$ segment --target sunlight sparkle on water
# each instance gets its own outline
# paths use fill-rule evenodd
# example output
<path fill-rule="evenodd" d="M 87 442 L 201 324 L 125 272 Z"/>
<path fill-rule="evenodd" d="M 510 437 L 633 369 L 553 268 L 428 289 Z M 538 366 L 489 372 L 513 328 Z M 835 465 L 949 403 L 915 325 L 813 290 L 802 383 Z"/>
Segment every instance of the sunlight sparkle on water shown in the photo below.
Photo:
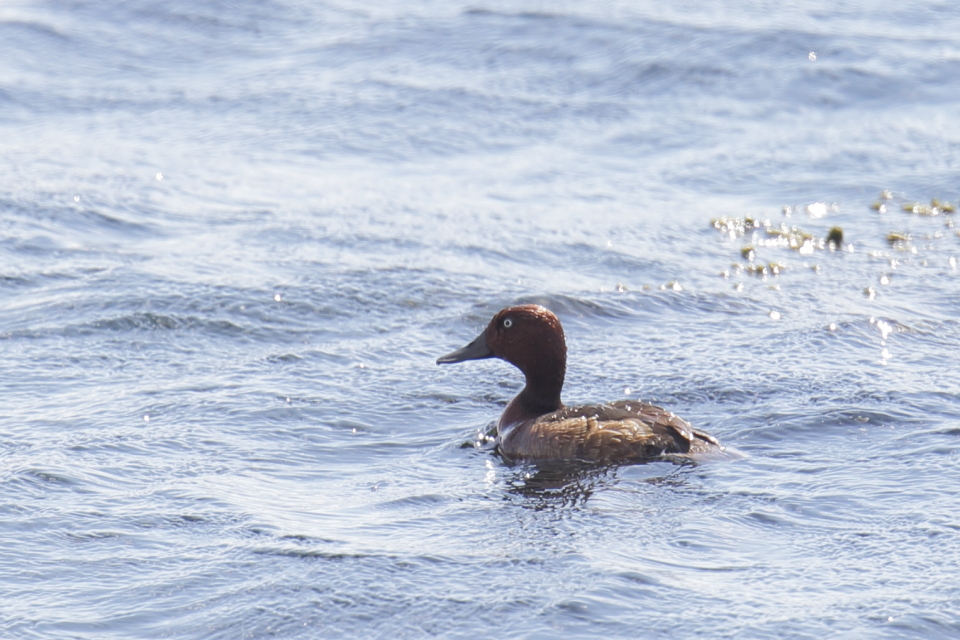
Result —
<path fill-rule="evenodd" d="M 881 339 L 886 340 L 893 331 L 893 327 L 889 323 L 882 320 L 877 320 L 876 325 L 881 334 Z"/>
<path fill-rule="evenodd" d="M 806 206 L 806 211 L 810 217 L 817 219 L 825 216 L 828 211 L 828 207 L 826 203 L 820 202 L 815 202 Z"/>
<path fill-rule="evenodd" d="M 485 461 L 485 466 L 486 470 L 484 476 L 484 482 L 489 486 L 496 485 L 497 474 L 495 465 L 489 459 Z"/>

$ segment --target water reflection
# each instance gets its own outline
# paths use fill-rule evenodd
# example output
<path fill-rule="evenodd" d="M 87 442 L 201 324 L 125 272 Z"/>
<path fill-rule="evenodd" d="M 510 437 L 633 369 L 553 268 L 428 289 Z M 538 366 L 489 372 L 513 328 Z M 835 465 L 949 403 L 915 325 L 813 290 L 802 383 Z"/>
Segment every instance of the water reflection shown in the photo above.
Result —
<path fill-rule="evenodd" d="M 577 509 L 583 507 L 595 492 L 618 485 L 624 469 L 629 469 L 631 477 L 637 475 L 637 469 L 649 470 L 651 474 L 638 480 L 653 485 L 674 487 L 686 484 L 686 471 L 696 465 L 688 460 L 674 464 L 652 463 L 624 467 L 616 465 L 601 465 L 582 462 L 552 462 L 536 464 L 528 463 L 517 464 L 512 467 L 504 482 L 509 494 L 523 499 L 520 505 L 534 510 L 555 509 Z"/>

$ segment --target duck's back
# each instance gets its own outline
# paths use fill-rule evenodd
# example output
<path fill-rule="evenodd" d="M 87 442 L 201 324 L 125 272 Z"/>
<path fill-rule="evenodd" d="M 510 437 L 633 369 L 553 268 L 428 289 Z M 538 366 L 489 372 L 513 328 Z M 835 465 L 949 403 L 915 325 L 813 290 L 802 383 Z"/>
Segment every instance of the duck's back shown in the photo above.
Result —
<path fill-rule="evenodd" d="M 516 425 L 501 435 L 499 446 L 502 454 L 510 459 L 555 460 L 565 459 L 606 462 L 650 460 L 669 455 L 685 455 L 723 450 L 712 436 L 694 429 L 685 421 L 674 414 L 656 406 L 636 401 L 619 401 L 613 403 L 568 407 Z"/>

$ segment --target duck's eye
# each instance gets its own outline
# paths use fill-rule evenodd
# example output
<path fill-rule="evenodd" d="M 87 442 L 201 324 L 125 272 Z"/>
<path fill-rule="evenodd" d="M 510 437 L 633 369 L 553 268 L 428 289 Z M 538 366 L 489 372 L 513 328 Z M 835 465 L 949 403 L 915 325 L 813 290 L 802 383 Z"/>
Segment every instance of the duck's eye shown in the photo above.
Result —
<path fill-rule="evenodd" d="M 511 318 L 505 318 L 502 324 L 504 328 L 510 328 L 513 324 L 513 322 Z"/>

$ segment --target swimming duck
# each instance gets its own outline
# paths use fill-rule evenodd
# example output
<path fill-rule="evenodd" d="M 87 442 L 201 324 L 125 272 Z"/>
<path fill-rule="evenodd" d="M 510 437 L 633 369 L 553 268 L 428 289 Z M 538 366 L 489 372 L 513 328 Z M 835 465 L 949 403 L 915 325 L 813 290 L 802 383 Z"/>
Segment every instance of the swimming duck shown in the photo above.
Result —
<path fill-rule="evenodd" d="M 576 460 L 596 462 L 636 462 L 657 459 L 691 458 L 699 454 L 715 454 L 724 452 L 724 447 L 711 435 L 691 427 L 689 423 L 665 409 L 638 401 L 617 401 L 611 403 L 566 407 L 560 397 L 566 371 L 566 344 L 561 324 L 553 313 L 540 305 L 521 305 L 503 309 L 494 316 L 482 334 L 466 346 L 439 358 L 436 364 L 446 364 L 495 357 L 506 361 L 519 368 L 526 378 L 526 386 L 507 406 L 497 424 L 497 445 L 501 454 L 509 460 Z"/>

